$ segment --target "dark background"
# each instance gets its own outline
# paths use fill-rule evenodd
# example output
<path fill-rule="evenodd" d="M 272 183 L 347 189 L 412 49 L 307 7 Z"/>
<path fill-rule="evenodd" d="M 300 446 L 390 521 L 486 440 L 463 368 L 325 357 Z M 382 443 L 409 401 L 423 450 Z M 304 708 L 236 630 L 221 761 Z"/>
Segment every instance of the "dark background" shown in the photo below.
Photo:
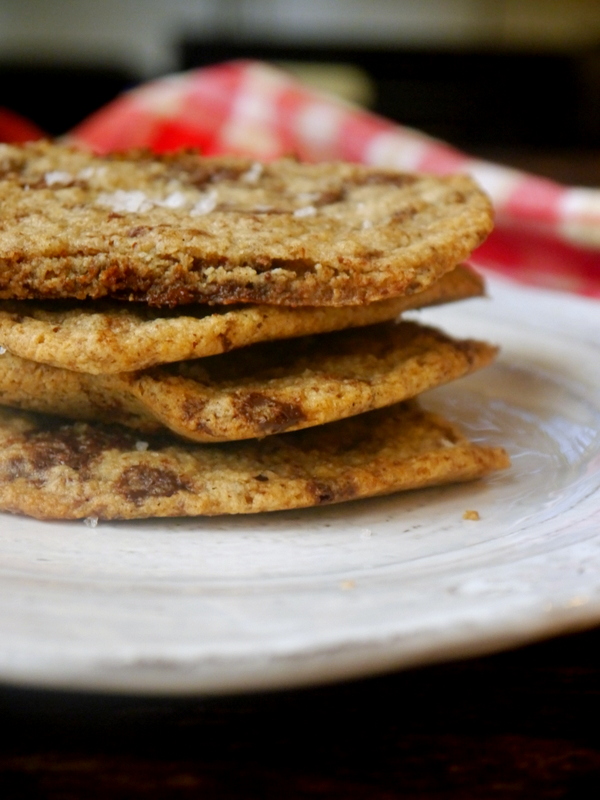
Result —
<path fill-rule="evenodd" d="M 203 39 L 193 36 L 178 41 L 178 70 L 200 67 L 234 58 L 253 58 L 275 62 L 290 61 L 299 64 L 350 64 L 362 71 L 372 90 L 370 110 L 440 138 L 472 154 L 568 182 L 591 186 L 596 184 L 600 161 L 600 47 L 574 51 L 553 51 L 450 49 L 390 49 L 375 47 L 279 46 L 261 43 L 242 44 L 220 39 Z M 139 75 L 122 67 L 52 63 L 9 63 L 0 61 L 0 104 L 29 118 L 51 136 L 61 135 L 113 98 L 142 81 Z M 564 170 L 565 155 L 570 163 Z"/>
<path fill-rule="evenodd" d="M 592 148 L 600 144 L 600 49 L 581 52 L 544 52 L 473 50 L 419 50 L 347 47 L 259 45 L 190 38 L 179 43 L 179 68 L 187 69 L 236 58 L 328 64 L 351 64 L 362 68 L 375 90 L 371 110 L 408 126 L 412 126 L 464 148 L 488 146 L 516 146 L 558 148 Z M 0 63 L 0 104 L 27 116 L 51 135 L 61 135 L 122 91 L 137 84 L 140 77 L 123 69 L 89 65 L 76 66 L 57 63 L 23 64 Z"/>
<path fill-rule="evenodd" d="M 447 50 L 438 48 L 427 50 L 368 48 L 247 46 L 190 39 L 182 44 L 182 67 L 189 68 L 232 58 L 252 58 L 275 61 L 352 64 L 360 67 L 370 77 L 375 93 L 372 110 L 405 125 L 417 128 L 464 148 L 485 145 L 520 145 L 546 147 L 591 147 L 600 143 L 600 51 L 566 53 L 484 50 Z"/>
<path fill-rule="evenodd" d="M 170 798 L 213 800 L 479 800 L 596 800 L 600 795 L 600 630 L 533 645 L 513 652 L 330 686 L 284 692 L 217 698 L 162 698 L 76 694 L 0 687 L 0 723 L 6 739 L 0 750 L 0 796 L 5 800 L 116 800 Z"/>

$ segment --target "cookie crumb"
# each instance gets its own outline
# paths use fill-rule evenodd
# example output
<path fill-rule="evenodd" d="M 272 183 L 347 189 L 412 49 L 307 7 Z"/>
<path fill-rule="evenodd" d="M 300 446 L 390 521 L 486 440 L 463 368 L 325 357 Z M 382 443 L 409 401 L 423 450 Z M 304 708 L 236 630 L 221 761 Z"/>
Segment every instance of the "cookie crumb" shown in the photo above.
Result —
<path fill-rule="evenodd" d="M 475 521 L 480 520 L 480 516 L 478 511 L 474 510 L 466 510 L 463 514 L 463 519 L 468 520 L 473 520 Z"/>
<path fill-rule="evenodd" d="M 354 580 L 345 580 L 340 582 L 340 588 L 345 591 L 354 589 L 356 585 Z"/>

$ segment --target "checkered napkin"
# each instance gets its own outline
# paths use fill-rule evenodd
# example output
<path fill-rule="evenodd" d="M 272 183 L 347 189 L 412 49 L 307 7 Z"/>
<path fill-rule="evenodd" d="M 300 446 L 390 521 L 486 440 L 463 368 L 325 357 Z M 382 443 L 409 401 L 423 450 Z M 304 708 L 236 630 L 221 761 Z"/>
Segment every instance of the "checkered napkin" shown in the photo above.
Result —
<path fill-rule="evenodd" d="M 185 146 L 198 146 L 205 154 L 236 153 L 264 160 L 291 153 L 310 161 L 340 159 L 393 168 L 440 173 L 469 171 L 490 195 L 496 208 L 496 230 L 473 257 L 477 264 L 505 273 L 520 281 L 600 297 L 600 190 L 566 187 L 532 175 L 469 157 L 444 143 L 307 87 L 285 72 L 262 63 L 241 61 L 227 63 L 158 79 L 126 93 L 91 116 L 70 133 L 67 139 L 100 152 L 133 147 L 149 147 L 158 152 Z"/>

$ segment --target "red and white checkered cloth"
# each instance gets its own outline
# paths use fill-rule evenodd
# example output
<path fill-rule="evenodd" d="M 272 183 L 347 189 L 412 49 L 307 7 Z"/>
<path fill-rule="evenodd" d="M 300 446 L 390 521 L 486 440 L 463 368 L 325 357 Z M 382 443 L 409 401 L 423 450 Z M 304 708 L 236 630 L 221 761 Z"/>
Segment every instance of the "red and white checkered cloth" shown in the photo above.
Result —
<path fill-rule="evenodd" d="M 198 146 L 205 154 L 238 153 L 265 160 L 290 153 L 309 161 L 340 159 L 399 169 L 441 173 L 465 171 L 473 175 L 493 199 L 496 211 L 496 230 L 476 253 L 475 263 L 502 272 L 524 282 L 600 297 L 600 190 L 562 186 L 542 178 L 473 158 L 442 142 L 309 88 L 283 71 L 262 63 L 240 60 L 170 76 L 134 88 L 91 116 L 69 134 L 69 140 L 99 152 L 135 147 L 148 147 L 159 152 L 183 146 Z"/>

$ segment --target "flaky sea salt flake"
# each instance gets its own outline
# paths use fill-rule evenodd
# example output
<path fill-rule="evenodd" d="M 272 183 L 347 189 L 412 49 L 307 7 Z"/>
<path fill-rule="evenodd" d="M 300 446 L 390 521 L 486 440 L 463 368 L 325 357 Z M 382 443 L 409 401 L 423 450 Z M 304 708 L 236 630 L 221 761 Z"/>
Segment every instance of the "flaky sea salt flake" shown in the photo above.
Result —
<path fill-rule="evenodd" d="M 79 179 L 87 181 L 93 177 L 96 171 L 94 167 L 89 166 L 80 170 L 77 176 Z"/>
<path fill-rule="evenodd" d="M 242 180 L 247 183 L 256 183 L 261 176 L 264 168 L 260 162 L 254 162 L 247 172 L 243 173 L 241 177 Z"/>
<path fill-rule="evenodd" d="M 72 174 L 65 171 L 56 170 L 45 173 L 44 178 L 46 185 L 50 186 L 57 185 L 67 185 L 73 182 L 74 179 Z"/>
<path fill-rule="evenodd" d="M 164 200 L 159 202 L 158 205 L 167 208 L 175 209 L 184 207 L 187 201 L 185 196 L 182 192 L 178 191 L 174 191 Z"/>
<path fill-rule="evenodd" d="M 112 193 L 102 193 L 98 195 L 97 204 L 111 208 L 116 213 L 122 212 L 139 213 L 149 210 L 153 204 L 142 190 L 136 190 L 128 191 L 119 189 Z"/>
<path fill-rule="evenodd" d="M 217 205 L 217 191 L 212 190 L 201 197 L 191 209 L 190 214 L 194 216 L 207 214 L 213 211 Z"/>
<path fill-rule="evenodd" d="M 293 213 L 294 217 L 301 218 L 313 216 L 318 212 L 315 206 L 310 205 L 306 206 L 296 209 Z"/>
<path fill-rule="evenodd" d="M 299 202 L 301 202 L 310 205 L 314 204 L 321 196 L 321 192 L 301 192 L 296 195 Z"/>

